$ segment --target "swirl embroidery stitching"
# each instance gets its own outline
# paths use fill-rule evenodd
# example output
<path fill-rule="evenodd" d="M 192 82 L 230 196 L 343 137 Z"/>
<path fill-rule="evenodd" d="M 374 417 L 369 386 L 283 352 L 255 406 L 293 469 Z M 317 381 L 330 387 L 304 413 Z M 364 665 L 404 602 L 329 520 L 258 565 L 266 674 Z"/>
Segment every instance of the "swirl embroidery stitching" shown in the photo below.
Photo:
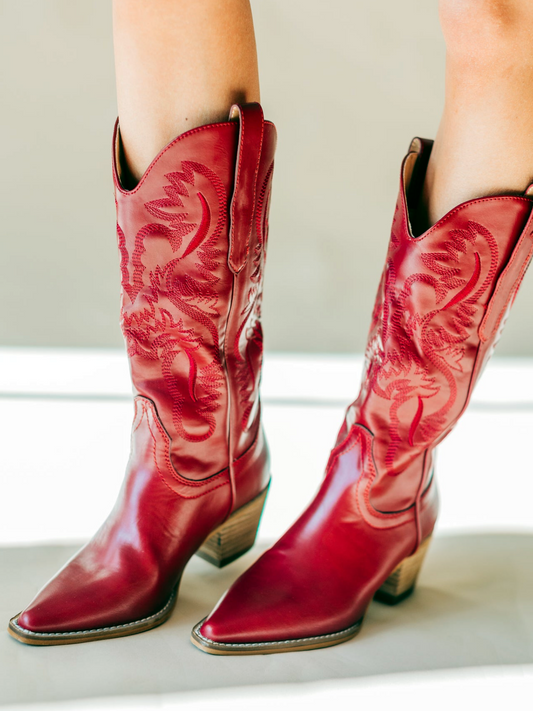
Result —
<path fill-rule="evenodd" d="M 130 358 L 140 358 L 157 364 L 172 402 L 172 420 L 178 434 L 190 443 L 206 441 L 215 431 L 214 414 L 218 408 L 218 400 L 224 381 L 216 320 L 219 316 L 217 286 L 220 278 L 216 273 L 221 263 L 220 237 L 225 225 L 226 191 L 221 181 L 213 171 L 199 163 L 183 160 L 181 171 L 165 174 L 168 184 L 163 187 L 166 197 L 146 202 L 144 206 L 149 215 L 160 221 L 146 224 L 135 235 L 132 253 L 128 252 L 126 236 L 117 224 L 118 241 L 121 258 L 122 289 L 121 323 Z M 194 190 L 198 177 L 214 193 L 218 215 L 215 224 L 206 191 Z M 188 372 L 186 393 L 177 376 L 178 364 Z M 191 417 L 191 409 L 184 406 L 187 397 L 194 406 L 194 419 L 192 431 L 185 420 Z M 147 258 L 145 243 L 149 240 L 158 240 L 157 246 L 150 250 L 150 262 Z M 187 246 L 182 250 L 184 238 L 190 235 Z M 200 215 L 199 220 L 190 219 L 191 213 Z M 202 334 L 202 326 L 208 334 Z M 163 246 L 169 244 L 170 251 Z M 157 256 L 154 264 L 153 253 Z"/>
<path fill-rule="evenodd" d="M 422 251 L 423 246 L 411 247 L 410 264 L 414 264 L 412 250 L 419 249 L 419 265 L 426 270 L 399 277 L 402 266 L 402 238 L 394 232 L 374 311 L 366 353 L 366 371 L 360 396 L 349 412 L 347 423 L 356 421 L 364 409 L 371 411 L 373 397 L 390 402 L 388 421 L 388 439 L 383 457 L 387 473 L 397 476 L 397 456 L 400 449 L 409 446 L 421 451 L 448 430 L 454 423 L 452 412 L 457 400 L 457 374 L 462 372 L 462 362 L 468 342 L 477 327 L 483 297 L 487 295 L 496 273 L 498 261 L 498 245 L 492 234 L 481 224 L 469 220 L 464 228 L 451 230 L 435 251 Z M 431 401 L 447 387 L 447 398 L 437 410 L 431 411 Z M 414 400 L 414 405 L 406 410 L 405 405 Z"/>

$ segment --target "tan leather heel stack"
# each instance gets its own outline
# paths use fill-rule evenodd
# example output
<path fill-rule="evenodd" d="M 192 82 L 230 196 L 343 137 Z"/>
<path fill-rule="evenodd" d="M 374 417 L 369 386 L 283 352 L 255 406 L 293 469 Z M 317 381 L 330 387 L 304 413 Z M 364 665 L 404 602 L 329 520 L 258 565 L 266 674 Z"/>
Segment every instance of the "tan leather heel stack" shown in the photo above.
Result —
<path fill-rule="evenodd" d="M 414 554 L 404 559 L 395 569 L 374 595 L 375 600 L 391 605 L 395 605 L 410 596 L 414 590 L 418 576 L 431 540 L 431 536 L 428 536 L 422 543 Z"/>
<path fill-rule="evenodd" d="M 256 497 L 256 498 L 236 511 L 220 526 L 211 533 L 196 554 L 216 566 L 221 568 L 235 560 L 253 547 L 259 526 L 268 491 L 268 487 Z"/>

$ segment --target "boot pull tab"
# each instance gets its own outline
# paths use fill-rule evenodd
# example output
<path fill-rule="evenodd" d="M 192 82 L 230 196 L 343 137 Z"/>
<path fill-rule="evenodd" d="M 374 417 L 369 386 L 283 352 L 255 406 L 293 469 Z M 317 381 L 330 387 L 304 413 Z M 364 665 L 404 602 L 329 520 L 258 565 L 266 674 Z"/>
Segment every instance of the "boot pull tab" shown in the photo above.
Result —
<path fill-rule="evenodd" d="M 229 265 L 234 274 L 238 274 L 246 264 L 250 245 L 254 214 L 256 206 L 256 186 L 263 141 L 264 125 L 263 113 L 261 107 L 257 102 L 241 105 L 233 105 L 230 111 L 229 120 L 239 120 L 239 140 L 236 161 L 234 187 L 230 210 Z"/>

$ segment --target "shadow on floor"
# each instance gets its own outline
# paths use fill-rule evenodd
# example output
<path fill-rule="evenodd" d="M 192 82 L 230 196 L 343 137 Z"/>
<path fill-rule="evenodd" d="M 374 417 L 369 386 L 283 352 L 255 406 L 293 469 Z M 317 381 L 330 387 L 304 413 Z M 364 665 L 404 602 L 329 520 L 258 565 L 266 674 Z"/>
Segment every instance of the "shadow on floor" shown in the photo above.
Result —
<path fill-rule="evenodd" d="M 0 636 L 0 704 L 66 700 L 118 695 L 172 693 L 202 689 L 277 683 L 352 678 L 384 674 L 488 665 L 533 663 L 533 534 L 497 534 L 443 536 L 434 540 L 414 596 L 394 609 L 374 602 L 368 612 L 363 631 L 355 640 L 329 649 L 278 655 L 246 657 L 210 657 L 189 644 L 190 627 L 206 614 L 228 586 L 258 555 L 260 548 L 221 571 L 196 558 L 191 562 L 183 579 L 180 599 L 171 620 L 156 630 L 126 638 L 62 647 L 27 647 L 11 639 L 6 633 Z M 73 552 L 72 546 L 42 546 L 0 549 L 0 619 L 6 621 L 28 601 L 40 586 Z"/>

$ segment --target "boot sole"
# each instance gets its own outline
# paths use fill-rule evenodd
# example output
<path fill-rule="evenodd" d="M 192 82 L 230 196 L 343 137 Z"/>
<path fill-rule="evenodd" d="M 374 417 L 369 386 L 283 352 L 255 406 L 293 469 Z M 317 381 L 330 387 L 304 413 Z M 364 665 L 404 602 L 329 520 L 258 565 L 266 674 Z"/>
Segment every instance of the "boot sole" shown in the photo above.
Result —
<path fill-rule="evenodd" d="M 191 640 L 193 644 L 204 652 L 216 655 L 240 655 L 263 654 L 309 650 L 333 646 L 352 639 L 360 632 L 364 617 L 353 625 L 343 630 L 327 634 L 295 639 L 247 643 L 217 642 L 202 635 L 200 630 L 206 618 L 197 624 L 193 629 L 191 635 Z M 397 604 L 411 595 L 415 588 L 417 578 L 431 539 L 431 535 L 421 544 L 416 552 L 402 561 L 393 571 L 373 596 L 375 600 L 391 605 Z"/>
<path fill-rule="evenodd" d="M 236 511 L 222 524 L 212 532 L 195 554 L 220 568 L 235 560 L 248 551 L 254 544 L 270 484 L 259 495 Z M 18 623 L 20 612 L 9 621 L 8 631 L 11 636 L 21 643 L 37 646 L 46 646 L 72 644 L 127 636 L 147 631 L 161 625 L 169 619 L 177 601 L 179 585 L 179 580 L 169 599 L 162 609 L 148 617 L 128 623 L 87 630 L 67 632 L 34 632 L 21 627 Z"/>
<path fill-rule="evenodd" d="M 194 645 L 203 651 L 215 655 L 247 655 L 281 653 L 296 651 L 303 651 L 333 646 L 354 638 L 359 632 L 363 622 L 363 618 L 352 626 L 338 632 L 310 637 L 287 640 L 252 643 L 230 643 L 216 642 L 205 637 L 199 631 L 206 618 L 194 627 L 191 636 L 191 640 Z"/>

